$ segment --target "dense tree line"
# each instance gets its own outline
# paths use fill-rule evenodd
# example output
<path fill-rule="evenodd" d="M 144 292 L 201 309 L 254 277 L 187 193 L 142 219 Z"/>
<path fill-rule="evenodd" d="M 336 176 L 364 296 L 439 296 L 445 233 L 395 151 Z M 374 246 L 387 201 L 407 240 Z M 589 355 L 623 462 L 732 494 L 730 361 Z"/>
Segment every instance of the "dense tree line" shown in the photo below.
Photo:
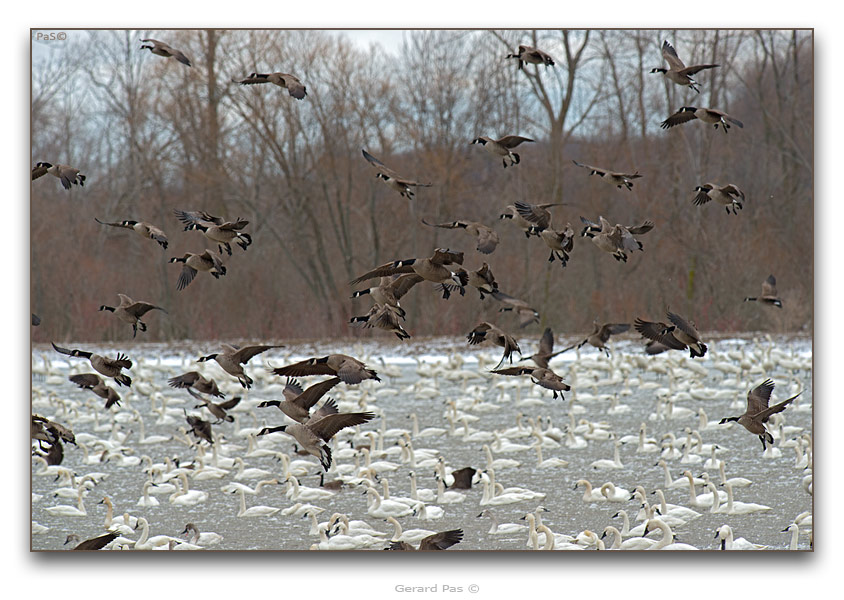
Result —
<path fill-rule="evenodd" d="M 96 308 L 114 303 L 118 292 L 165 307 L 169 315 L 155 314 L 143 339 L 266 339 L 390 335 L 349 329 L 348 317 L 368 311 L 368 302 L 351 299 L 350 279 L 389 260 L 429 256 L 436 246 L 465 251 L 467 269 L 488 261 L 503 292 L 527 301 L 541 313 L 541 323 L 526 329 L 532 336 L 548 325 L 562 333 L 588 330 L 593 319 L 631 322 L 636 316 L 661 319 L 667 306 L 692 318 L 703 331 L 810 331 L 813 300 L 813 43 L 811 31 L 752 30 L 638 31 L 411 31 L 396 54 L 374 44 L 365 50 L 342 35 L 320 31 L 183 30 L 153 33 L 191 57 L 192 68 L 139 50 L 144 31 L 91 31 L 32 64 L 31 160 L 73 164 L 88 176 L 84 187 L 67 192 L 52 177 L 34 180 L 31 189 L 31 307 L 44 321 L 33 333 L 34 341 L 127 339 L 128 329 Z M 657 225 L 624 265 L 578 236 L 567 267 L 547 262 L 547 247 L 498 217 L 515 200 L 566 203 L 552 210 L 555 224 L 581 230 L 580 216 L 625 224 L 653 220 Z M 219 280 L 201 277 L 183 291 L 176 290 L 179 267 L 166 259 L 214 246 L 196 231 L 183 231 L 174 208 L 248 219 L 253 245 L 224 259 L 229 273 Z M 426 283 L 402 299 L 411 335 L 466 334 L 482 316 L 515 331 L 518 323 L 493 299 L 480 300 L 473 290 L 445 301 Z M 719 63 L 720 67 L 699 74 L 700 95 L 649 71 L 663 63 L 659 48 L 667 38 L 687 63 Z M 745 125 L 726 134 L 698 121 L 664 131 L 658 124 L 685 105 L 719 108 L 739 118 Z M 465 233 L 422 226 L 420 218 L 438 222 L 469 218 L 494 227 L 502 240 L 493 255 L 481 256 Z M 361 155 L 363 147 L 406 176 L 433 183 L 408 201 L 380 182 Z M 694 188 L 704 182 L 735 183 L 747 194 L 744 209 L 734 216 L 715 203 L 693 206 Z M 509 169 L 469 142 L 480 135 L 497 136 L 519 134 L 536 140 L 519 148 L 521 163 Z M 307 86 L 307 97 L 299 102 L 277 86 L 238 86 L 231 79 L 273 70 L 294 73 Z M 144 220 L 163 228 L 169 237 L 168 250 L 128 232 L 96 224 L 102 221 Z M 631 191 L 612 188 L 573 164 L 572 160 L 642 175 Z M 782 310 L 741 302 L 775 273 L 783 300 Z M 504 58 L 521 43 L 542 48 L 556 59 L 553 67 L 525 65 Z"/>

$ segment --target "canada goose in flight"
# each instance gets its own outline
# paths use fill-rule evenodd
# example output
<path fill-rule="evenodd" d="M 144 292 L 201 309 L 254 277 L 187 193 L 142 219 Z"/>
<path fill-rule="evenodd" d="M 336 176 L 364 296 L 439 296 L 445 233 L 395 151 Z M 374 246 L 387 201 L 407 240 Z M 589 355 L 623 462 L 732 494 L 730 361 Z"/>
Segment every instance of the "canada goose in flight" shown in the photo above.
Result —
<path fill-rule="evenodd" d="M 782 309 L 782 302 L 778 295 L 776 285 L 776 279 L 772 273 L 762 284 L 762 295 L 758 297 L 745 297 L 744 302 L 754 301 L 772 305 Z"/>
<path fill-rule="evenodd" d="M 651 69 L 650 73 L 660 73 L 675 84 L 689 87 L 697 93 L 701 91 L 696 87 L 698 84 L 691 76 L 702 70 L 718 67 L 721 65 L 715 64 L 711 64 L 695 65 L 686 67 L 683 62 L 678 56 L 673 46 L 666 39 L 662 46 L 662 56 L 669 66 L 668 70 L 660 67 Z"/>
<path fill-rule="evenodd" d="M 233 78 L 232 81 L 241 85 L 249 85 L 256 84 L 271 83 L 287 89 L 290 96 L 294 97 L 298 100 L 304 99 L 307 94 L 306 88 L 296 76 L 286 73 L 276 72 L 267 74 L 252 73 L 246 78 L 239 80 Z"/>
<path fill-rule="evenodd" d="M 52 342 L 53 347 L 57 352 L 74 357 L 87 358 L 90 362 L 92 366 L 98 373 L 114 379 L 120 385 L 131 386 L 131 378 L 122 373 L 122 369 L 132 369 L 132 361 L 124 354 L 118 353 L 115 359 L 107 358 L 91 352 L 84 351 L 77 349 L 68 349 L 57 346 Z"/>
<path fill-rule="evenodd" d="M 547 228 L 541 228 L 535 224 L 528 232 L 534 234 L 541 238 L 546 245 L 551 251 L 548 261 L 553 262 L 555 258 L 559 260 L 563 269 L 566 265 L 570 257 L 569 254 L 573 249 L 573 243 L 575 235 L 570 223 L 567 223 L 565 229 L 561 230 L 557 230 L 549 225 Z"/>
<path fill-rule="evenodd" d="M 737 209 L 741 210 L 743 206 L 742 202 L 745 198 L 745 194 L 734 184 L 728 184 L 721 186 L 711 183 L 706 183 L 696 187 L 694 191 L 698 192 L 693 201 L 693 205 L 700 206 L 712 200 L 724 206 L 727 213 L 729 214 L 731 209 L 733 214 L 737 214 Z"/>
<path fill-rule="evenodd" d="M 283 392 L 284 399 L 264 401 L 258 404 L 258 408 L 275 406 L 291 419 L 300 423 L 305 423 L 317 414 L 311 415 L 310 410 L 327 392 L 342 380 L 338 377 L 333 377 L 319 383 L 311 385 L 305 390 L 294 380 L 289 378 Z"/>
<path fill-rule="evenodd" d="M 671 349 L 664 344 L 655 340 L 650 340 L 646 343 L 645 350 L 646 354 L 651 356 L 655 355 L 660 354 Z"/>
<path fill-rule="evenodd" d="M 632 174 L 611 171 L 581 163 L 575 160 L 571 161 L 576 165 L 590 170 L 590 175 L 599 175 L 602 179 L 610 184 L 615 186 L 620 189 L 625 186 L 628 190 L 632 190 L 633 182 L 630 180 L 642 177 L 637 171 Z"/>
<path fill-rule="evenodd" d="M 295 439 L 303 450 L 318 458 L 325 472 L 331 467 L 332 453 L 327 443 L 342 429 L 367 423 L 375 417 L 374 413 L 366 412 L 361 413 L 336 413 L 327 415 L 317 420 L 312 419 L 305 423 L 298 423 L 276 427 L 265 427 L 258 434 L 259 436 L 277 432 L 283 432 Z"/>
<path fill-rule="evenodd" d="M 400 193 L 400 195 L 409 199 L 413 199 L 414 193 L 411 187 L 429 187 L 434 184 L 428 183 L 422 183 L 402 177 L 379 160 L 367 152 L 366 150 L 362 149 L 363 157 L 377 170 L 376 177 L 383 180 L 390 188 Z"/>
<path fill-rule="evenodd" d="M 512 365 L 512 352 L 518 352 L 521 356 L 521 352 L 517 342 L 514 337 L 506 333 L 493 324 L 486 322 L 480 322 L 467 336 L 467 340 L 470 345 L 476 345 L 488 341 L 503 348 L 504 352 L 502 358 L 496 366 L 495 369 L 500 367 L 504 360 L 509 359 Z"/>
<path fill-rule="evenodd" d="M 671 349 L 682 350 L 689 349 L 691 358 L 702 357 L 706 354 L 707 346 L 700 341 L 701 337 L 694 323 L 668 310 L 667 315 L 672 325 L 668 326 L 664 323 L 647 322 L 637 317 L 634 323 L 634 327 L 642 336 L 660 343 Z"/>
<path fill-rule="evenodd" d="M 468 282 L 468 275 L 464 269 L 453 272 L 444 265 L 463 264 L 463 253 L 438 248 L 430 258 L 397 260 L 378 267 L 349 282 L 354 285 L 368 279 L 387 276 L 402 273 L 415 273 L 417 277 L 416 281 L 428 280 L 441 285 L 444 300 L 449 298 L 451 291 L 457 289 L 461 295 L 465 294 L 465 286 Z"/>
<path fill-rule="evenodd" d="M 229 257 L 232 253 L 230 242 L 237 240 L 237 244 L 245 251 L 252 242 L 250 234 L 239 232 L 250 222 L 239 218 L 233 222 L 228 222 L 219 217 L 215 217 L 204 211 L 182 211 L 174 208 L 174 212 L 185 227 L 185 232 L 192 229 L 202 231 L 206 238 L 218 243 L 218 248 L 221 255 L 224 247 Z"/>
<path fill-rule="evenodd" d="M 120 406 L 120 398 L 114 389 L 106 385 L 102 378 L 98 375 L 93 373 L 87 373 L 83 374 L 70 375 L 69 380 L 83 389 L 89 389 L 98 396 L 106 400 L 105 409 L 108 409 L 114 405 Z"/>
<path fill-rule="evenodd" d="M 462 229 L 467 233 L 477 239 L 476 251 L 485 254 L 491 254 L 496 248 L 499 242 L 499 236 L 493 229 L 481 223 L 462 220 L 437 224 L 427 222 L 425 219 L 421 219 L 422 223 L 432 227 L 452 229 Z"/>
<path fill-rule="evenodd" d="M 535 205 L 528 203 L 517 201 L 516 203 L 506 206 L 503 213 L 498 217 L 501 219 L 512 219 L 517 226 L 524 232 L 528 239 L 531 235 L 531 229 L 535 226 L 542 228 L 549 227 L 551 216 L 547 209 L 553 206 L 561 206 L 565 203 L 547 203 Z M 521 205 L 523 213 L 526 209 L 523 207 L 529 207 L 529 211 L 533 216 L 533 220 L 527 220 L 520 212 L 517 204 Z"/>
<path fill-rule="evenodd" d="M 40 449 L 45 450 L 42 443 L 46 443 L 51 446 L 62 441 L 76 445 L 75 436 L 71 429 L 59 423 L 36 414 L 31 414 L 31 439 L 38 441 Z"/>
<path fill-rule="evenodd" d="M 198 438 L 206 441 L 213 446 L 212 426 L 210 422 L 204 420 L 199 417 L 188 415 L 185 409 L 183 409 L 187 422 L 191 430 L 191 433 Z"/>
<path fill-rule="evenodd" d="M 190 61 L 182 51 L 175 49 L 163 42 L 152 39 L 144 39 L 140 40 L 143 44 L 140 49 L 149 49 L 153 54 L 167 58 L 172 57 L 181 63 L 189 67 L 192 66 Z M 152 45 L 145 45 L 148 43 Z"/>
<path fill-rule="evenodd" d="M 133 326 L 133 339 L 139 329 L 143 332 L 147 331 L 147 325 L 139 319 L 150 310 L 157 309 L 167 313 L 165 309 L 146 302 L 138 301 L 134 301 L 129 297 L 123 294 L 117 293 L 121 303 L 116 307 L 101 305 L 98 311 L 110 311 L 120 320 Z"/>
<path fill-rule="evenodd" d="M 189 387 L 187 389 L 190 394 L 203 403 L 193 408 L 201 408 L 203 405 L 217 420 L 214 424 L 218 424 L 225 421 L 230 422 L 235 421 L 232 416 L 227 414 L 227 411 L 235 407 L 241 400 L 241 396 L 235 396 L 225 402 L 215 403 L 204 397 Z"/>
<path fill-rule="evenodd" d="M 381 381 L 377 374 L 374 370 L 366 368 L 363 363 L 352 357 L 341 354 L 333 354 L 320 358 L 312 358 L 287 366 L 270 369 L 273 374 L 284 376 L 297 377 L 315 375 L 329 375 L 338 377 L 346 384 L 357 384 L 366 379 L 373 379 L 377 381 Z"/>
<path fill-rule="evenodd" d="M 463 537 L 463 529 L 456 529 L 433 534 L 422 539 L 418 548 L 413 547 L 411 544 L 401 541 L 394 541 L 384 550 L 393 551 L 421 551 L 444 550 L 462 541 Z"/>
<path fill-rule="evenodd" d="M 78 544 L 70 550 L 72 551 L 99 550 L 111 542 L 121 534 L 117 531 L 111 531 L 96 537 L 79 542 L 79 536 L 72 533 L 68 535 L 64 544 L 75 542 Z"/>
<path fill-rule="evenodd" d="M 369 328 L 376 327 L 394 333 L 400 340 L 409 339 L 411 336 L 403 327 L 400 320 L 404 316 L 396 308 L 386 304 L 374 304 L 366 315 L 352 317 L 349 322 L 352 326 L 357 327 Z"/>
<path fill-rule="evenodd" d="M 518 69 L 522 71 L 524 62 L 537 65 L 554 66 L 555 62 L 547 53 L 537 48 L 524 45 L 519 45 L 516 53 L 508 55 L 504 58 L 508 59 L 515 58 L 518 62 Z"/>
<path fill-rule="evenodd" d="M 564 352 L 574 348 L 580 348 L 587 343 L 604 352 L 609 358 L 609 351 L 606 345 L 611 335 L 623 333 L 630 329 L 630 323 L 613 323 L 601 324 L 597 320 L 593 320 L 593 332 L 585 339 L 559 352 Z"/>
<path fill-rule="evenodd" d="M 468 279 L 468 284 L 478 290 L 482 301 L 485 297 L 485 294 L 491 294 L 498 291 L 498 285 L 491 270 L 486 262 L 483 262 L 481 268 L 473 271 L 467 271 Z"/>
<path fill-rule="evenodd" d="M 105 222 L 101 221 L 95 217 L 95 221 L 101 224 L 115 227 L 131 229 L 143 237 L 151 239 L 155 241 L 165 249 L 168 247 L 168 241 L 164 232 L 157 227 L 146 222 L 140 222 L 132 220 L 126 220 L 119 222 Z"/>
<path fill-rule="evenodd" d="M 524 142 L 534 142 L 534 140 L 520 136 L 514 135 L 508 135 L 496 140 L 486 136 L 481 136 L 474 139 L 470 144 L 481 144 L 489 153 L 502 157 L 502 162 L 505 169 L 508 165 L 508 158 L 511 166 L 520 163 L 520 155 L 511 150 Z"/>
<path fill-rule="evenodd" d="M 195 371 L 191 371 L 181 375 L 168 379 L 168 385 L 175 388 L 184 389 L 188 389 L 192 388 L 198 392 L 220 398 L 224 398 L 225 394 L 220 391 L 218 385 L 213 379 L 207 378 Z"/>
<path fill-rule="evenodd" d="M 539 342 L 539 351 L 530 356 L 525 358 L 525 360 L 532 360 L 538 366 L 542 368 L 548 368 L 551 359 L 564 351 L 553 352 L 554 342 L 554 336 L 551 328 L 549 327 L 544 330 Z"/>
<path fill-rule="evenodd" d="M 478 471 L 472 467 L 465 467 L 451 472 L 451 476 L 453 477 L 453 483 L 447 488 L 452 489 L 471 489 L 474 476 Z"/>
<path fill-rule="evenodd" d="M 219 255 L 206 249 L 202 254 L 185 253 L 183 257 L 174 257 L 169 260 L 170 263 L 180 262 L 184 264 L 177 283 L 177 290 L 183 290 L 192 282 L 198 271 L 208 272 L 217 279 L 226 274 L 226 267 L 223 265 Z"/>
<path fill-rule="evenodd" d="M 204 362 L 212 359 L 216 361 L 222 369 L 231 375 L 235 376 L 244 388 L 250 388 L 253 381 L 244 371 L 242 365 L 248 363 L 251 358 L 259 354 L 272 349 L 281 348 L 285 346 L 273 345 L 262 345 L 248 346 L 240 348 L 226 344 L 222 344 L 223 352 L 210 354 L 199 358 L 197 362 Z"/>
<path fill-rule="evenodd" d="M 559 392 L 560 399 L 565 400 L 562 392 L 570 390 L 572 388 L 563 382 L 563 378 L 548 368 L 538 367 L 520 367 L 519 366 L 491 371 L 494 373 L 502 375 L 514 376 L 529 375 L 533 383 L 539 386 L 553 391 L 553 398 L 557 398 Z"/>
<path fill-rule="evenodd" d="M 56 177 L 60 180 L 63 187 L 67 190 L 71 189 L 73 184 L 83 186 L 86 176 L 81 174 L 79 169 L 66 165 L 58 164 L 54 165 L 48 162 L 38 162 L 32 170 L 30 179 L 34 180 L 48 173 Z"/>
<path fill-rule="evenodd" d="M 424 280 L 414 273 L 408 273 L 396 276 L 382 276 L 378 286 L 353 292 L 352 298 L 357 298 L 369 294 L 377 305 L 388 305 L 395 309 L 398 314 L 404 319 L 405 315 L 405 311 L 399 306 L 399 300 L 417 283 Z"/>
<path fill-rule="evenodd" d="M 747 395 L 747 408 L 743 415 L 732 417 L 727 417 L 720 420 L 719 425 L 732 421 L 737 422 L 750 432 L 757 435 L 762 443 L 764 451 L 767 444 L 774 444 L 774 438 L 767 430 L 764 425 L 772 414 L 781 412 L 795 399 L 799 396 L 801 392 L 769 408 L 769 401 L 775 385 L 771 379 L 767 379 L 761 384 L 749 391 Z"/>
<path fill-rule="evenodd" d="M 665 129 L 697 119 L 709 124 L 713 124 L 716 129 L 721 126 L 726 135 L 731 123 L 743 128 L 742 122 L 719 110 L 708 108 L 698 108 L 690 106 L 684 106 L 677 111 L 660 124 L 661 128 Z"/>
<path fill-rule="evenodd" d="M 581 216 L 581 220 L 585 225 L 582 236 L 591 238 L 592 242 L 600 249 L 612 254 L 615 259 L 619 261 L 627 262 L 627 251 L 643 250 L 643 244 L 633 236 L 649 232 L 654 226 L 654 222 L 646 220 L 639 226 L 625 226 L 618 224 L 612 227 L 604 217 L 599 216 L 599 223 L 595 223 Z"/>
<path fill-rule="evenodd" d="M 498 310 L 501 312 L 513 312 L 519 316 L 519 328 L 523 328 L 533 323 L 538 323 L 541 315 L 533 308 L 528 305 L 525 301 L 508 295 L 502 292 L 496 290 L 491 295 L 497 300 L 506 305 Z"/>

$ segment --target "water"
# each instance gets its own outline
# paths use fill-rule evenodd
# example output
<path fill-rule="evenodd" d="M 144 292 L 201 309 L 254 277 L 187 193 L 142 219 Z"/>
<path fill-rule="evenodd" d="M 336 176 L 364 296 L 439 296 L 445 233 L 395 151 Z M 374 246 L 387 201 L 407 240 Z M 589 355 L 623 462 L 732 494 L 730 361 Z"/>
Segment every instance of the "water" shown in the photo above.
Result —
<path fill-rule="evenodd" d="M 561 401 L 523 377 L 506 377 L 487 374 L 501 356 L 496 350 L 470 348 L 451 339 L 411 340 L 403 345 L 370 343 L 351 348 L 331 343 L 291 347 L 257 356 L 245 368 L 256 384 L 247 392 L 213 363 L 196 363 L 197 358 L 214 344 L 121 346 L 135 362 L 132 389 L 118 388 L 123 402 L 109 413 L 102 408 L 104 401 L 67 381 L 69 374 L 92 371 L 88 362 L 59 355 L 47 347 L 33 350 L 33 412 L 69 425 L 80 440 L 89 435 L 104 441 L 88 443 L 93 462 L 113 440 L 132 430 L 119 452 L 130 460 L 146 455 L 156 464 L 177 456 L 182 466 L 193 461 L 197 452 L 183 441 L 184 413 L 202 414 L 187 392 L 167 387 L 167 378 L 195 369 L 215 378 L 229 398 L 240 394 L 245 399 L 231 412 L 238 420 L 214 426 L 221 456 L 243 457 L 248 467 L 268 470 L 283 482 L 246 497 L 247 506 L 259 504 L 285 509 L 296 503 L 285 495 L 282 466 L 275 456 L 245 457 L 248 441 L 241 430 L 283 423 L 281 413 L 275 408 L 256 409 L 258 402 L 279 397 L 284 381 L 264 369 L 339 350 L 357 356 L 380 373 L 382 381 L 352 386 L 338 385 L 329 394 L 344 411 L 370 410 L 380 415 L 373 422 L 337 435 L 336 450 L 370 442 L 366 432 L 388 432 L 383 444 L 386 455 L 371 458 L 400 464 L 395 471 L 384 472 L 392 497 L 410 497 L 410 471 L 415 470 L 419 488 L 436 489 L 434 467 L 402 464 L 397 429 L 411 430 L 410 413 L 417 413 L 420 427 L 452 428 L 446 417 L 453 401 L 458 411 L 478 419 L 468 423 L 473 431 L 500 432 L 515 428 L 519 413 L 526 434 L 530 419 L 549 418 L 554 427 L 564 430 L 571 417 L 604 423 L 618 438 L 637 435 L 641 423 L 646 423 L 648 437 L 658 440 L 673 432 L 680 450 L 688 428 L 699 429 L 698 416 L 677 414 L 703 407 L 710 421 L 744 413 L 746 392 L 769 376 L 777 383 L 771 402 L 779 402 L 803 387 L 802 396 L 783 413 L 785 426 L 803 428 L 775 444 L 812 433 L 811 341 L 803 338 L 774 340 L 733 337 L 712 341 L 709 354 L 689 367 L 690 359 L 680 351 L 645 359 L 639 341 L 618 341 L 611 360 L 593 350 L 559 356 L 551 366 L 576 388 Z M 51 528 L 46 533 L 31 536 L 33 550 L 61 550 L 68 532 L 83 539 L 101 534 L 106 512 L 101 498 L 109 496 L 118 516 L 127 511 L 150 521 L 150 535 L 178 536 L 188 522 L 223 535 L 219 550 L 306 550 L 320 538 L 309 534 L 310 519 L 281 513 L 257 518 L 238 518 L 239 496 L 223 493 L 220 488 L 233 480 L 236 468 L 222 479 L 190 480 L 190 488 L 207 492 L 208 500 L 192 507 L 172 504 L 161 494 L 159 507 L 136 507 L 146 476 L 141 465 L 124 466 L 116 453 L 103 462 L 86 463 L 83 450 L 68 444 L 63 465 L 80 477 L 95 470 L 108 476 L 85 496 L 86 517 L 55 517 L 44 510 L 47 506 L 76 503 L 75 499 L 51 497 L 57 485 L 53 477 L 36 474 L 43 467 L 33 460 L 32 491 L 44 497 L 32 504 L 32 520 Z M 552 531 L 574 536 L 587 529 L 600 535 L 608 524 L 621 528 L 621 520 L 611 517 L 624 508 L 635 526 L 638 501 L 585 503 L 574 482 L 586 478 L 597 487 L 607 481 L 629 490 L 643 485 L 650 503 L 657 500 L 651 492 L 664 484 L 658 453 L 638 454 L 636 440 L 621 446 L 622 469 L 596 470 L 589 466 L 595 460 L 613 458 L 613 441 L 593 440 L 583 449 L 543 448 L 543 459 L 562 458 L 570 463 L 566 468 L 538 470 L 535 449 L 493 455 L 520 461 L 520 467 L 495 469 L 495 479 L 506 487 L 519 486 L 546 494 L 544 499 L 490 507 L 501 523 L 525 524 L 521 517 L 543 504 L 542 520 Z M 783 446 L 780 458 L 763 458 L 759 439 L 735 424 L 700 430 L 704 444 L 718 444 L 729 477 L 741 476 L 754 481 L 752 486 L 735 490 L 735 500 L 770 505 L 771 511 L 745 515 L 712 514 L 698 507 L 701 516 L 673 530 L 679 540 L 702 549 L 716 549 L 715 529 L 728 523 L 736 535 L 775 549 L 787 549 L 791 535 L 781 532 L 799 513 L 812 510 L 812 498 L 800 484 L 809 471 L 795 467 L 796 450 Z M 442 519 L 425 521 L 411 515 L 398 519 L 404 529 L 464 529 L 464 539 L 454 550 L 528 550 L 528 534 L 489 536 L 490 519 L 480 518 L 482 486 L 466 491 L 464 503 L 445 505 Z M 437 451 L 449 468 L 487 468 L 483 442 L 464 440 L 464 424 L 458 419 L 453 435 L 413 440 L 413 448 Z M 336 511 L 364 521 L 390 536 L 393 526 L 368 514 L 364 486 L 346 487 L 330 499 L 312 502 L 325 510 L 317 518 L 324 522 Z M 701 463 L 685 464 L 678 459 L 667 459 L 672 478 L 678 478 L 686 468 L 698 477 L 709 454 L 701 454 Z M 293 439 L 279 434 L 259 439 L 271 450 L 292 452 Z M 292 456 L 312 463 L 301 485 L 318 487 L 320 467 L 314 457 Z M 689 489 L 665 490 L 666 502 L 689 506 Z M 135 411 L 142 417 L 145 436 L 174 436 L 172 440 L 144 445 Z M 675 414 L 670 420 L 659 407 L 661 398 L 673 398 Z M 512 435 L 506 442 L 531 446 L 537 438 Z M 78 346 L 112 355 L 118 348 Z M 349 469 L 355 459 L 338 459 L 340 469 Z M 801 532 L 799 548 L 808 548 L 808 536 Z M 740 361 L 741 351 L 749 358 L 743 373 Z M 717 484 L 718 469 L 706 469 Z M 528 355 L 533 344 L 522 341 Z M 459 370 L 441 368 L 461 363 Z M 326 479 L 338 477 L 333 467 Z M 320 378 L 306 378 L 305 387 Z"/>

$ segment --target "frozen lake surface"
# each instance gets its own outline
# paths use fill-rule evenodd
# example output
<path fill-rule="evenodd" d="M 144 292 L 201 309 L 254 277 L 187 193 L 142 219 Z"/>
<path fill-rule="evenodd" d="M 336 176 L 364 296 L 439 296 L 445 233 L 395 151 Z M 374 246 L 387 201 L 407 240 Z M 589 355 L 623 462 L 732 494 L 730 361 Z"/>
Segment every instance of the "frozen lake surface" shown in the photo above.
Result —
<path fill-rule="evenodd" d="M 328 393 L 344 412 L 370 410 L 379 416 L 361 427 L 342 431 L 332 443 L 336 460 L 325 480 L 358 478 L 329 497 L 309 501 L 321 509 L 319 523 L 340 512 L 385 534 L 363 549 L 380 550 L 387 546 L 394 526 L 368 513 L 367 484 L 358 480 L 367 459 L 360 446 L 371 446 L 371 462 L 379 471 L 371 483 L 382 495 L 385 478 L 392 498 L 411 497 L 410 473 L 414 471 L 419 490 L 436 490 L 434 457 L 441 457 L 447 472 L 467 466 L 487 470 L 486 443 L 495 458 L 518 461 L 518 466 L 501 466 L 484 475 L 507 487 L 527 488 L 545 497 L 504 504 L 502 497 L 483 505 L 483 485 L 477 482 L 458 503 L 426 502 L 428 515 L 442 508 L 442 518 L 426 520 L 412 514 L 397 518 L 403 529 L 464 530 L 463 541 L 452 550 L 531 550 L 527 528 L 508 534 L 490 535 L 491 520 L 479 513 L 489 507 L 500 523 L 527 525 L 521 517 L 542 505 L 541 521 L 555 533 L 576 536 L 587 529 L 600 536 L 608 524 L 621 528 L 622 520 L 613 516 L 624 508 L 635 527 L 641 500 L 584 502 L 581 478 L 599 488 L 605 481 L 630 491 L 642 485 L 649 503 L 659 503 L 654 491 L 663 488 L 667 503 L 690 507 L 690 488 L 666 489 L 664 469 L 657 464 L 663 452 L 676 451 L 664 458 L 674 480 L 688 469 L 696 478 L 707 472 L 717 486 L 719 468 L 710 464 L 712 444 L 729 477 L 745 477 L 754 483 L 734 490 L 735 502 L 766 504 L 771 510 L 748 514 L 712 514 L 708 508 L 693 508 L 701 515 L 671 527 L 679 541 L 704 549 L 717 549 L 716 528 L 728 523 L 736 536 L 775 549 L 788 549 L 791 535 L 782 531 L 802 512 L 812 511 L 812 497 L 806 490 L 806 451 L 812 449 L 812 344 L 810 338 L 750 336 L 708 337 L 709 354 L 692 362 L 684 351 L 646 357 L 640 340 L 613 338 L 611 359 L 588 346 L 556 357 L 550 366 L 574 388 L 560 401 L 525 377 L 506 377 L 488 373 L 500 359 L 500 349 L 468 347 L 463 339 L 414 339 L 400 345 L 390 342 L 301 344 L 267 352 L 252 359 L 244 368 L 256 383 L 247 391 L 213 362 L 197 363 L 198 357 L 220 349 L 211 343 L 89 345 L 67 342 L 60 345 L 113 355 L 119 350 L 134 360 L 131 389 L 107 382 L 121 397 L 121 405 L 106 411 L 102 399 L 68 381 L 71 374 L 93 372 L 88 361 L 58 354 L 48 346 L 35 346 L 32 355 L 32 411 L 71 427 L 80 445 L 66 445 L 62 466 L 80 479 L 93 472 L 106 475 L 83 495 L 86 516 L 57 516 L 46 509 L 58 505 L 76 505 L 76 499 L 54 497 L 56 474 L 42 474 L 43 462 L 32 459 L 33 520 L 49 530 L 32 535 L 32 550 L 60 550 L 70 532 L 84 539 L 102 534 L 107 508 L 98 502 L 109 497 L 116 517 L 126 512 L 149 521 L 149 535 L 178 537 L 188 522 L 223 537 L 213 550 L 307 550 L 321 541 L 307 516 L 283 513 L 301 501 L 289 497 L 281 453 L 289 455 L 301 486 L 318 487 L 321 468 L 314 456 L 295 456 L 293 439 L 279 432 L 250 442 L 249 433 L 285 422 L 276 408 L 256 408 L 261 401 L 280 398 L 285 380 L 266 369 L 333 352 L 353 355 L 377 371 L 382 379 L 355 386 L 338 385 Z M 231 412 L 236 421 L 214 425 L 216 460 L 207 443 L 188 445 L 184 412 L 214 420 L 186 391 L 167 386 L 167 379 L 194 369 L 214 378 L 229 398 L 239 395 L 244 399 Z M 776 439 L 774 452 L 763 453 L 759 439 L 737 424 L 717 425 L 719 419 L 744 413 L 747 391 L 769 377 L 776 383 L 771 405 L 803 390 L 771 430 Z M 169 473 L 155 474 L 159 484 L 174 476 L 174 459 L 185 471 L 191 490 L 206 491 L 207 499 L 189 507 L 169 502 L 170 494 L 156 494 L 158 506 L 138 506 L 151 463 L 162 464 Z M 247 507 L 259 504 L 283 509 L 270 516 L 239 519 L 240 497 L 220 489 L 236 480 L 238 456 L 248 468 L 266 470 L 270 475 L 240 481 L 254 487 L 259 479 L 276 479 L 281 483 L 264 486 L 259 495 L 245 495 Z M 593 468 L 593 461 L 613 458 L 614 439 L 620 440 L 620 468 Z M 536 446 L 541 438 L 543 459 L 564 459 L 568 465 L 539 467 Z M 413 435 L 411 414 L 417 415 L 419 429 L 441 428 L 442 435 Z M 640 452 L 638 437 L 641 425 L 656 444 Z M 536 350 L 537 340 L 519 339 L 526 356 Z M 799 549 L 809 549 L 808 528 L 801 527 Z M 698 433 L 705 448 L 701 450 L 687 430 Z M 322 379 L 310 376 L 301 380 L 304 388 Z M 407 439 L 414 450 L 414 465 L 409 456 Z M 125 537 L 138 540 L 141 528 Z M 226 473 L 213 473 L 215 461 Z M 701 408 L 710 423 L 701 423 Z"/>

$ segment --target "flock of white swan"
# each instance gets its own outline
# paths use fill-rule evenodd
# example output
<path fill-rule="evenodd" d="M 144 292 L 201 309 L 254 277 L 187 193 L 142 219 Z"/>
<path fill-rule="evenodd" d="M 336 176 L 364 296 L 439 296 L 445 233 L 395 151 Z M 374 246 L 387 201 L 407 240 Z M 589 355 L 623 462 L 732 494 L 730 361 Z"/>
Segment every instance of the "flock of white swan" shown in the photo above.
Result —
<path fill-rule="evenodd" d="M 102 398 L 76 387 L 67 377 L 87 371 L 83 362 L 66 360 L 47 349 L 32 350 L 32 412 L 72 428 L 77 445 L 65 444 L 63 462 L 54 466 L 38 455 L 32 459 L 32 550 L 68 550 L 84 540 L 107 542 L 103 549 L 144 550 L 382 550 L 398 540 L 415 546 L 435 533 L 461 528 L 464 537 L 452 550 L 809 550 L 812 538 L 812 342 L 762 338 L 713 342 L 709 355 L 694 361 L 679 351 L 646 357 L 638 341 L 618 340 L 609 358 L 597 351 L 572 352 L 554 359 L 554 368 L 573 388 L 562 401 L 525 378 L 489 374 L 500 355 L 443 340 L 412 340 L 401 347 L 371 344 L 343 348 L 376 370 L 382 380 L 335 386 L 329 394 L 342 412 L 369 411 L 378 415 L 372 422 L 340 431 L 331 442 L 333 462 L 326 473 L 314 456 L 298 454 L 293 439 L 281 433 L 258 436 L 262 428 L 290 422 L 278 409 L 257 404 L 279 398 L 286 381 L 267 369 L 332 351 L 325 346 L 280 348 L 245 366 L 255 385 L 247 391 L 214 363 L 197 363 L 200 352 L 143 344 L 134 345 L 131 388 L 120 387 L 121 403 L 104 410 Z M 736 423 L 718 424 L 721 418 L 743 413 L 748 391 L 768 378 L 776 383 L 771 404 L 802 391 L 801 396 L 767 423 L 775 442 L 763 450 L 756 437 Z M 192 395 L 167 385 L 168 378 L 194 370 L 214 379 L 227 398 L 243 397 L 229 412 L 234 421 L 218 423 Z M 213 446 L 188 434 L 187 413 L 213 422 Z M 532 341 L 520 341 L 528 354 Z M 321 380 L 307 377 L 303 387 Z"/>

